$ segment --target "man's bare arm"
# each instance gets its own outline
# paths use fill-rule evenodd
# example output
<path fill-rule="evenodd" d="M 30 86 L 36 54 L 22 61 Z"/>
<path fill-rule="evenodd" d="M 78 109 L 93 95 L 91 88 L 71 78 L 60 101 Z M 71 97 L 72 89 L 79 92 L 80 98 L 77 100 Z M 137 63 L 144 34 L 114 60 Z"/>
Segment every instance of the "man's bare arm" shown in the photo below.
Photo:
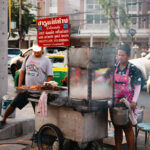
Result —
<path fill-rule="evenodd" d="M 23 81 L 25 74 L 23 70 L 21 70 L 20 73 L 19 78 L 18 87 L 22 86 Z"/>

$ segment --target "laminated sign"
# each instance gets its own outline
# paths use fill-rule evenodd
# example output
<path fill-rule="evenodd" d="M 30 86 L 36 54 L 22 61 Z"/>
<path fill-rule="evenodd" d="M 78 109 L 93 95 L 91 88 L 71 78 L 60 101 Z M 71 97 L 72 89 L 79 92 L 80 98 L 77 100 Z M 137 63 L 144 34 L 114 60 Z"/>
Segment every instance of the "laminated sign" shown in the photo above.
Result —
<path fill-rule="evenodd" d="M 66 46 L 70 46 L 70 39 L 69 22 L 69 17 L 67 16 L 63 16 L 61 17 L 45 18 L 41 19 L 37 19 L 37 33 L 38 45 L 42 47 L 51 47 Z"/>

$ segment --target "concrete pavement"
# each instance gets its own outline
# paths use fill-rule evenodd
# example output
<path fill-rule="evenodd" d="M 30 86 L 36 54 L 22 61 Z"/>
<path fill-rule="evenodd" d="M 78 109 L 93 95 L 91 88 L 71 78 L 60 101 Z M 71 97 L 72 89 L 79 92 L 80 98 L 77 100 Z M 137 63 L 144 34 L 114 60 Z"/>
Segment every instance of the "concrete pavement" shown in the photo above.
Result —
<path fill-rule="evenodd" d="M 0 140 L 4 140 L 25 135 L 34 131 L 34 114 L 33 109 L 30 103 L 28 105 L 21 110 L 17 109 L 16 110 L 16 117 L 14 118 L 8 118 L 6 123 L 7 123 L 5 127 L 2 129 L 0 129 Z"/>
<path fill-rule="evenodd" d="M 33 109 L 31 103 L 30 103 L 26 105 L 22 110 L 16 109 L 16 117 L 14 118 L 9 118 L 8 117 L 6 126 L 2 129 L 0 129 L 0 140 L 10 139 L 16 137 L 25 135 L 32 132 L 34 129 L 34 114 Z M 8 74 L 8 91 L 7 93 L 9 97 L 8 99 L 13 100 L 17 93 L 16 94 L 16 89 L 14 87 L 14 82 L 11 74 Z"/>

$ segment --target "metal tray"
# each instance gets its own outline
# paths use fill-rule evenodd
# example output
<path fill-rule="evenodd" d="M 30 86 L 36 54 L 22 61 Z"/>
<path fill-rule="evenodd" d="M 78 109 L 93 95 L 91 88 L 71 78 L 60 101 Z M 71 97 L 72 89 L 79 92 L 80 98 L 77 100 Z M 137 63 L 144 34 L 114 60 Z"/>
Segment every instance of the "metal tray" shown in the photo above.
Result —
<path fill-rule="evenodd" d="M 37 89 L 23 89 L 19 88 L 21 89 L 17 88 L 16 91 L 19 92 L 28 92 L 32 94 L 41 94 L 44 90 L 46 93 L 55 94 L 60 94 L 62 91 L 67 90 L 67 87 L 60 87 L 60 90 L 51 90 Z"/>

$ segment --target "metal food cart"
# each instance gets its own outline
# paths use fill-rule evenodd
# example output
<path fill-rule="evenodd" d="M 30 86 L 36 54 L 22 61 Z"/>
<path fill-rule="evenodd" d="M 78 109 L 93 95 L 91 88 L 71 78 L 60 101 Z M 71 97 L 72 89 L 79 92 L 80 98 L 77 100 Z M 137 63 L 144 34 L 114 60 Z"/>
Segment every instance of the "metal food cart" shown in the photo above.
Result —
<path fill-rule="evenodd" d="M 110 49 L 96 48 L 70 48 L 68 52 L 68 88 L 59 87 L 59 90 L 32 90 L 28 90 L 30 96 L 29 100 L 35 103 L 35 129 L 38 133 L 38 146 L 40 150 L 45 149 L 55 149 L 62 150 L 64 145 L 64 139 L 72 142 L 71 150 L 74 146 L 79 148 L 76 149 L 81 149 L 85 148 L 92 147 L 92 149 L 98 149 L 98 146 L 93 146 L 93 142 L 101 139 L 107 137 L 108 125 L 107 126 L 108 120 L 108 100 L 111 100 L 113 96 L 113 92 L 112 89 L 102 85 L 100 89 L 98 84 L 93 81 L 97 78 L 97 76 L 103 74 L 103 68 L 109 67 L 113 63 L 115 54 L 115 49 L 112 49 L 110 54 Z M 47 93 L 47 117 L 43 118 L 40 114 L 38 106 L 38 101 L 40 94 L 44 91 Z"/>

